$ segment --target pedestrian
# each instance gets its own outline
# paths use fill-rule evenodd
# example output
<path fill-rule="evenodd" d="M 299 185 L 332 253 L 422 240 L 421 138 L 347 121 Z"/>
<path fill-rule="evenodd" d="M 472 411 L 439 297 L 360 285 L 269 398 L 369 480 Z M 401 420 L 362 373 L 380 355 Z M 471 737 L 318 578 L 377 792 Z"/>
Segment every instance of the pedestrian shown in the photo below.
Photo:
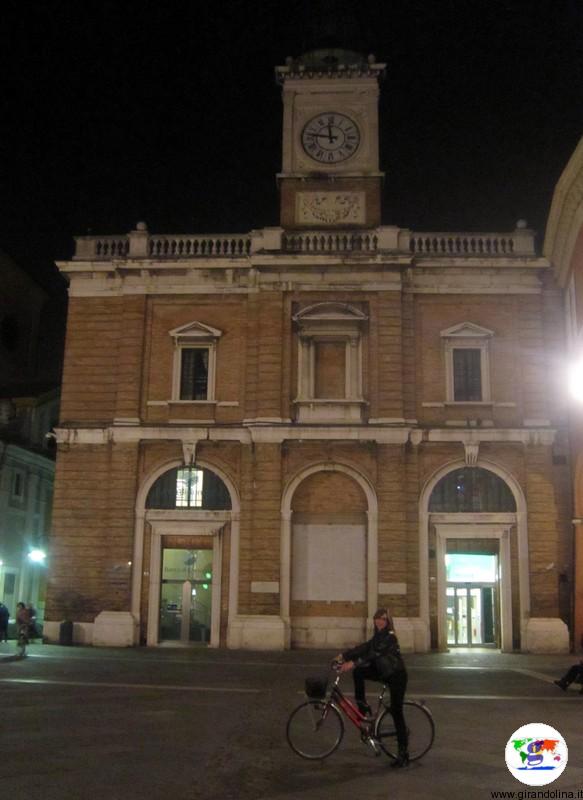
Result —
<path fill-rule="evenodd" d="M 578 682 L 582 684 L 579 694 L 583 694 L 583 660 L 576 664 L 572 665 L 562 678 L 553 681 L 556 685 L 564 691 L 566 691 L 569 685 L 573 682 Z"/>
<path fill-rule="evenodd" d="M 8 608 L 0 601 L 0 642 L 4 641 L 8 642 L 8 625 L 10 613 Z"/>
<path fill-rule="evenodd" d="M 25 654 L 25 650 L 29 640 L 30 616 L 29 610 L 28 610 L 23 602 L 18 602 L 17 605 L 16 618 L 17 634 L 18 648 L 23 656 Z"/>
<path fill-rule="evenodd" d="M 338 658 L 341 662 L 340 671 L 345 672 L 353 669 L 355 699 L 362 714 L 371 715 L 371 710 L 366 700 L 365 689 L 365 680 L 372 680 L 387 684 L 390 690 L 391 708 L 396 730 L 398 747 L 398 757 L 391 766 L 399 768 L 407 765 L 409 761 L 408 746 L 408 735 L 403 713 L 403 704 L 408 678 L 407 672 L 402 657 L 397 637 L 393 629 L 392 621 L 386 608 L 378 608 L 373 617 L 375 630 L 371 639 L 364 643 L 342 653 Z"/>

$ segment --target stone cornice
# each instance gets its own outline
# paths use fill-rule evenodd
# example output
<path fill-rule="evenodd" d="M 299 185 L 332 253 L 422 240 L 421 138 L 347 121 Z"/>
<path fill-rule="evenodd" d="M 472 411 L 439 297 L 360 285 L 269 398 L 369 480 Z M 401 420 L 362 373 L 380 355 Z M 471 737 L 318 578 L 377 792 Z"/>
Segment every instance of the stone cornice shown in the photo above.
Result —
<path fill-rule="evenodd" d="M 424 293 L 537 293 L 541 291 L 540 272 L 550 266 L 547 259 L 532 257 L 505 257 L 489 260 L 463 257 L 418 260 L 415 256 L 395 253 L 349 254 L 341 255 L 300 253 L 258 254 L 230 262 L 224 259 L 168 260 L 162 262 L 152 259 L 59 262 L 58 267 L 69 276 L 71 296 L 114 296 L 142 294 L 195 294 L 206 293 L 231 294 L 252 293 L 266 289 L 270 291 L 397 291 L 401 290 Z"/>
<path fill-rule="evenodd" d="M 85 427 L 63 426 L 55 430 L 58 445 L 82 445 L 135 444 L 148 441 L 203 442 L 221 442 L 233 441 L 248 445 L 256 443 L 281 443 L 285 441 L 336 441 L 402 445 L 409 442 L 415 446 L 432 443 L 460 443 L 465 447 L 486 442 L 550 446 L 554 441 L 557 430 L 549 428 L 480 429 L 454 428 L 445 430 L 438 428 L 423 429 L 406 426 L 358 425 L 351 426 L 287 425 L 250 424 L 230 427 L 208 426 L 192 426 L 114 425 L 99 427 Z"/>

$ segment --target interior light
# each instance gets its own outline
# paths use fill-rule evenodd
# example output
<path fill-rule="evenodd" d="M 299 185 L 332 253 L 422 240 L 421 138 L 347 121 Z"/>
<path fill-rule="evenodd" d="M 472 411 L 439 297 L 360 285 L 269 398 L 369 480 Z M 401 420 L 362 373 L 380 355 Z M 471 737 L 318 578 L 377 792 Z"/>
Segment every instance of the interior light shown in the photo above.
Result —
<path fill-rule="evenodd" d="M 211 579 L 212 576 L 211 572 L 207 572 L 206 571 L 205 576 L 207 579 Z"/>
<path fill-rule="evenodd" d="M 196 588 L 193 588 L 191 594 L 191 596 L 196 596 L 197 593 Z"/>
<path fill-rule="evenodd" d="M 203 589 L 208 589 L 208 583 L 207 585 L 206 583 L 202 585 L 203 587 Z"/>
<path fill-rule="evenodd" d="M 0 559 L 0 566 L 4 565 L 2 564 L 4 563 L 2 559 Z"/>
<path fill-rule="evenodd" d="M 32 562 L 40 563 L 44 562 L 46 558 L 46 554 L 43 550 L 39 549 L 33 549 L 28 553 L 28 557 Z"/>

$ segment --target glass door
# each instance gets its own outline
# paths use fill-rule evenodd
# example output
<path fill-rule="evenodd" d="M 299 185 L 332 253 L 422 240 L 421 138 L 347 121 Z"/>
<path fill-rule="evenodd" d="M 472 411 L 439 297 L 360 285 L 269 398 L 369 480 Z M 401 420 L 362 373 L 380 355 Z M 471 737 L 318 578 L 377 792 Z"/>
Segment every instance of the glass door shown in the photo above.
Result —
<path fill-rule="evenodd" d="M 213 553 L 212 549 L 202 549 L 192 550 L 163 548 L 160 605 L 160 641 L 173 641 L 185 644 L 193 643 L 208 644 L 210 640 L 212 608 L 212 567 Z"/>
<path fill-rule="evenodd" d="M 488 646 L 496 645 L 496 628 L 495 624 L 496 616 L 494 586 L 456 583 L 446 587 L 446 610 L 447 640 L 449 646 Z"/>

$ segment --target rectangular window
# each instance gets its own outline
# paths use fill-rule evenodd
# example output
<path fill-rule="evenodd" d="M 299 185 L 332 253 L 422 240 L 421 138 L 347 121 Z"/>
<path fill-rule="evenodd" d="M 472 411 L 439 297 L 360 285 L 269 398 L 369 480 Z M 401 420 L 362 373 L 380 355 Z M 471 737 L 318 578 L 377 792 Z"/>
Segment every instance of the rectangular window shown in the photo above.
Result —
<path fill-rule="evenodd" d="M 13 472 L 12 480 L 12 484 L 11 495 L 13 500 L 22 501 L 24 497 L 25 477 L 23 472 L 17 470 Z"/>
<path fill-rule="evenodd" d="M 209 362 L 209 348 L 181 348 L 180 395 L 180 400 L 208 400 L 208 394 Z"/>
<path fill-rule="evenodd" d="M 342 399 L 346 397 L 346 342 L 334 342 L 316 341 L 314 344 L 315 348 L 314 381 L 314 397 L 320 399 Z"/>
<path fill-rule="evenodd" d="M 203 471 L 190 468 L 178 469 L 176 485 L 176 507 L 181 508 L 196 507 L 200 508 L 202 504 L 203 480 Z"/>
<path fill-rule="evenodd" d="M 4 577 L 4 595 L 11 595 L 15 593 L 16 573 L 7 572 Z"/>
<path fill-rule="evenodd" d="M 482 400 L 481 349 L 465 348 L 453 348 L 453 367 L 454 401 L 459 402 L 478 402 Z"/>

